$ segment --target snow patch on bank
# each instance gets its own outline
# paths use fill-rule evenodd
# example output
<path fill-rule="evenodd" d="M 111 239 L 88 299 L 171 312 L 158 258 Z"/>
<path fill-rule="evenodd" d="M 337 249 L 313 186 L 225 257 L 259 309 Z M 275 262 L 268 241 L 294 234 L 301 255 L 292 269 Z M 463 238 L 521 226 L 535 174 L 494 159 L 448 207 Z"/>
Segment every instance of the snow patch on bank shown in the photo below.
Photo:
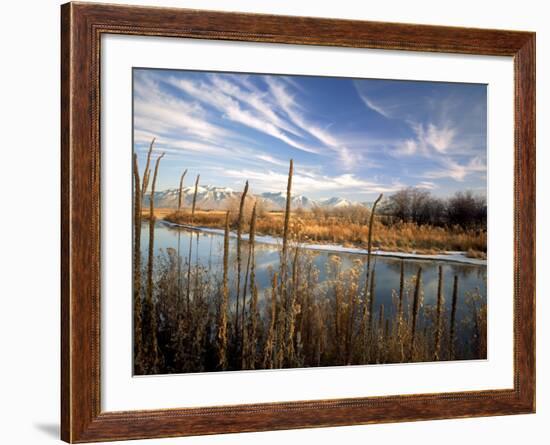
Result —
<path fill-rule="evenodd" d="M 423 254 L 400 252 L 373 250 L 371 255 L 407 259 L 446 261 L 467 264 L 485 266 L 487 265 L 487 261 L 483 259 L 471 258 L 467 257 L 465 252 L 457 251 L 453 251 L 437 254 Z M 318 244 L 302 243 L 299 247 L 308 250 L 324 252 L 343 253 L 362 255 L 368 255 L 368 249 L 330 244 Z M 164 220 L 158 222 L 167 226 L 178 227 L 200 232 L 224 236 L 224 230 L 208 227 L 179 224 Z M 277 246 L 282 244 L 282 238 L 266 235 L 256 235 L 254 241 L 258 243 Z M 237 234 L 234 232 L 230 232 L 230 238 L 236 238 Z M 248 234 L 242 234 L 241 238 L 248 241 Z"/>

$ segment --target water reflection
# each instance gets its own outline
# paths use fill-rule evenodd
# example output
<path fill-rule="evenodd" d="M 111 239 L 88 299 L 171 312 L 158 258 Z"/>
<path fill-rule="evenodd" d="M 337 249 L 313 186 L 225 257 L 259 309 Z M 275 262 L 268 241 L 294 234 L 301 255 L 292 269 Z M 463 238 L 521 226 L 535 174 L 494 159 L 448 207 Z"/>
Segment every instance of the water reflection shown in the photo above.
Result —
<path fill-rule="evenodd" d="M 410 282 L 420 266 L 424 269 L 422 279 L 424 295 L 424 306 L 435 305 L 437 297 L 438 269 L 441 265 L 443 274 L 444 312 L 448 315 L 451 311 L 453 278 L 456 274 L 459 279 L 457 315 L 458 324 L 469 315 L 470 307 L 466 303 L 468 294 L 472 292 L 479 294 L 482 303 L 486 303 L 487 273 L 486 266 L 443 261 L 393 258 L 375 256 L 372 261 L 376 268 L 376 317 L 381 304 L 383 304 L 385 313 L 389 316 L 395 313 L 394 296 L 399 287 L 401 262 L 403 262 L 406 282 Z M 223 257 L 223 236 L 214 234 L 169 226 L 159 222 L 155 229 L 155 247 L 158 255 L 170 248 L 176 249 L 186 262 L 190 242 L 192 242 L 192 263 L 205 267 L 216 279 L 220 280 Z M 278 268 L 280 250 L 278 246 L 257 243 L 255 247 L 256 269 L 256 279 L 259 289 L 259 299 L 260 311 L 263 305 L 264 291 L 270 287 L 272 272 Z M 366 263 L 366 255 L 332 252 L 306 251 L 319 271 L 319 281 L 324 282 L 327 278 L 326 265 L 329 257 L 334 255 L 340 257 L 343 270 L 352 267 L 352 262 L 358 259 Z M 148 224 L 143 224 L 142 229 L 142 255 L 146 255 L 148 248 Z M 236 238 L 230 238 L 230 266 L 236 263 Z M 246 264 L 248 251 L 247 242 L 243 241 L 242 256 Z M 230 287 L 233 283 L 233 278 L 236 272 L 234 267 L 230 267 Z M 466 331 L 460 335 L 470 335 Z M 405 310 L 410 308 L 405 304 Z"/>

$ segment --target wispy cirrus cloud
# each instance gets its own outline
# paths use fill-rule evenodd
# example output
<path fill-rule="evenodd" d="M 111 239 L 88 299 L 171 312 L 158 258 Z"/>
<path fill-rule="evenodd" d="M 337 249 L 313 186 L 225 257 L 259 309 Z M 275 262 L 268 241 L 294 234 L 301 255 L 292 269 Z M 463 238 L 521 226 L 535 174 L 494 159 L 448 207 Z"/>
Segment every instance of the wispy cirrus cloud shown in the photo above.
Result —
<path fill-rule="evenodd" d="M 134 124 L 136 129 L 141 130 L 147 129 L 148 132 L 161 135 L 175 132 L 199 137 L 205 140 L 214 140 L 229 136 L 228 129 L 210 123 L 205 111 L 199 104 L 182 100 L 168 95 L 161 90 L 157 82 L 148 75 L 143 75 L 134 87 Z"/>
<path fill-rule="evenodd" d="M 430 179 L 452 178 L 456 181 L 462 182 L 470 175 L 476 173 L 485 173 L 487 169 L 486 163 L 479 157 L 474 157 L 465 164 L 461 164 L 449 158 L 445 158 L 441 160 L 442 168 L 426 172 L 422 176 L 423 178 Z"/>
<path fill-rule="evenodd" d="M 416 136 L 397 143 L 395 149 L 395 154 L 405 156 L 419 155 L 430 156 L 447 153 L 453 146 L 454 139 L 456 134 L 456 129 L 452 127 L 450 123 L 445 123 L 442 127 L 431 122 L 424 124 L 416 122 L 407 121 Z"/>
<path fill-rule="evenodd" d="M 333 176 L 300 171 L 298 168 L 293 175 L 293 191 L 297 194 L 327 193 L 328 192 L 333 193 L 344 192 L 352 190 L 357 194 L 385 193 L 399 190 L 401 188 L 405 186 L 402 183 L 396 182 L 389 184 L 384 184 L 363 179 L 351 174 L 345 174 Z M 274 192 L 284 190 L 288 179 L 287 173 L 270 169 L 266 170 L 230 169 L 232 170 L 224 170 L 224 175 L 236 179 L 247 178 L 253 185 L 261 190 L 272 191 Z"/>
<path fill-rule="evenodd" d="M 456 134 L 456 129 L 446 125 L 442 127 L 437 126 L 430 122 L 427 127 L 427 131 L 425 137 L 425 143 L 439 152 L 443 153 L 447 152 L 451 147 Z"/>
<path fill-rule="evenodd" d="M 293 95 L 289 93 L 286 85 L 281 81 L 271 76 L 265 79 L 277 103 L 294 125 L 306 132 L 318 140 L 326 147 L 338 153 L 342 162 L 348 167 L 352 167 L 354 162 L 358 160 L 358 154 L 351 151 L 346 145 L 345 141 L 337 137 L 334 133 L 327 130 L 307 119 L 303 110 Z"/>
<path fill-rule="evenodd" d="M 268 154 L 261 153 L 255 155 L 255 158 L 263 162 L 266 162 L 270 164 L 282 167 L 286 167 L 290 164 L 288 162 L 278 159 Z"/>
<path fill-rule="evenodd" d="M 395 147 L 393 151 L 393 155 L 404 156 L 410 156 L 414 155 L 418 153 L 420 147 L 420 143 L 413 139 L 406 139 L 406 140 L 398 142 Z"/>
<path fill-rule="evenodd" d="M 384 108 L 380 105 L 376 104 L 373 100 L 369 99 L 367 95 L 358 90 L 358 92 L 359 96 L 365 105 L 370 109 L 376 112 L 382 116 L 389 119 L 392 117 L 390 112 L 386 109 Z"/>
<path fill-rule="evenodd" d="M 152 138 L 156 138 L 155 150 L 167 152 L 160 187 L 174 185 L 181 170 L 189 167 L 191 175 L 201 174 L 201 182 L 236 187 L 246 179 L 262 191 L 278 191 L 286 186 L 289 159 L 293 158 L 296 166 L 295 191 L 313 197 L 342 195 L 351 199 L 367 199 L 378 193 L 390 193 L 402 187 L 415 186 L 443 195 L 462 188 L 483 189 L 486 181 L 485 95 L 484 88 L 443 83 L 325 78 L 310 77 L 138 69 L 134 75 L 134 147 L 142 158 Z"/>
<path fill-rule="evenodd" d="M 452 84 L 446 85 L 441 83 L 388 81 L 372 82 L 355 81 L 354 86 L 360 99 L 368 109 L 385 118 L 381 124 L 389 128 L 401 125 L 401 137 L 396 137 L 393 143 L 389 143 L 389 153 L 395 158 L 403 162 L 405 158 L 415 159 L 424 158 L 427 162 L 447 165 L 453 179 L 466 177 L 461 168 L 471 171 L 461 164 L 461 158 L 466 155 L 475 156 L 486 147 L 485 133 L 486 105 L 486 96 L 483 87 L 470 84 Z"/>
<path fill-rule="evenodd" d="M 196 100 L 204 103 L 214 108 L 223 113 L 225 118 L 244 125 L 278 139 L 295 148 L 311 153 L 319 153 L 319 150 L 314 147 L 308 146 L 289 135 L 282 126 L 278 126 L 277 123 L 264 116 L 261 118 L 250 110 L 243 107 L 241 102 L 230 94 L 226 94 L 222 88 L 216 87 L 205 82 L 199 82 L 183 79 L 171 78 L 169 82 Z M 271 110 L 260 103 L 258 99 L 249 94 L 247 100 L 242 102 L 253 104 L 253 108 L 257 111 L 261 110 L 262 114 L 270 114 Z M 242 97 L 242 92 L 233 85 L 232 93 Z M 226 89 L 230 86 L 226 80 L 225 85 Z"/>
<path fill-rule="evenodd" d="M 227 80 L 219 75 L 215 75 L 208 76 L 214 87 L 218 88 L 222 92 L 248 105 L 254 110 L 258 112 L 264 119 L 272 123 L 281 130 L 291 133 L 297 136 L 302 136 L 303 134 L 298 128 L 279 116 L 275 107 L 271 104 L 267 93 L 261 91 L 251 83 L 245 83 L 247 89 L 242 89 L 237 81 L 232 78 Z"/>
<path fill-rule="evenodd" d="M 436 184 L 434 182 L 428 181 L 421 181 L 414 186 L 417 188 L 429 190 L 432 190 L 436 188 Z"/>

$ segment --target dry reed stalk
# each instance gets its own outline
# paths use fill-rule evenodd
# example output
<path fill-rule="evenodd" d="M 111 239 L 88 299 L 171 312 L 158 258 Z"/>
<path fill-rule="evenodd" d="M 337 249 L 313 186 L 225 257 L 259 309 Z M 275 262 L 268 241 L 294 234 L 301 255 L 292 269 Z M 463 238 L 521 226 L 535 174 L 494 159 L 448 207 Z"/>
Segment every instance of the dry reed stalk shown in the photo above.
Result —
<path fill-rule="evenodd" d="M 182 278 L 182 261 L 180 252 L 181 248 L 181 230 L 178 230 L 178 248 L 177 252 L 178 258 L 178 312 L 181 318 L 181 304 Z M 186 175 L 188 170 L 186 168 L 180 178 L 178 198 L 178 211 L 177 209 L 178 215 L 181 211 L 182 205 L 183 191 L 183 187 L 184 179 Z"/>
<path fill-rule="evenodd" d="M 324 327 L 323 318 L 321 313 L 321 309 L 319 304 L 315 304 L 314 308 L 315 312 L 314 314 L 315 328 L 315 336 L 314 359 L 315 366 L 320 366 L 321 362 L 321 358 L 323 351 L 323 335 Z"/>
<path fill-rule="evenodd" d="M 274 343 L 276 316 L 277 294 L 277 283 L 278 279 L 277 272 L 275 272 L 272 279 L 271 299 L 270 316 L 270 322 L 264 350 L 263 367 L 265 369 L 273 369 L 273 361 Z"/>
<path fill-rule="evenodd" d="M 245 310 L 246 302 L 246 298 L 248 286 L 248 282 L 250 270 L 251 262 L 251 250 L 252 246 L 250 242 L 250 237 L 249 240 L 249 245 L 247 258 L 247 262 L 243 287 L 243 293 L 241 315 L 241 323 L 243 334 L 245 330 L 245 316 L 246 308 Z"/>
<path fill-rule="evenodd" d="M 247 290 L 248 288 L 248 282 L 250 270 L 253 244 L 250 239 L 251 234 L 249 236 L 249 241 L 248 246 L 249 246 L 247 258 L 247 262 L 245 274 L 245 278 L 243 288 L 242 304 L 241 315 L 241 322 L 243 337 L 243 341 L 244 343 L 245 325 L 246 301 Z M 257 203 L 255 200 L 253 208 L 252 218 L 255 218 L 255 215 Z M 243 363 L 244 361 L 244 346 L 242 351 L 243 355 Z M 252 231 L 252 222 L 250 228 L 250 234 Z"/>
<path fill-rule="evenodd" d="M 379 317 L 378 324 L 379 334 L 382 338 L 383 337 L 384 321 L 384 304 L 380 304 L 379 309 Z"/>
<path fill-rule="evenodd" d="M 438 361 L 440 358 L 441 331 L 442 327 L 442 310 L 444 302 L 443 289 L 443 275 L 442 266 L 440 265 L 438 269 L 438 281 L 437 296 L 436 319 L 436 330 L 434 352 L 434 360 Z"/>
<path fill-rule="evenodd" d="M 419 267 L 416 278 L 414 294 L 413 301 L 412 320 L 411 333 L 411 340 L 409 354 L 409 362 L 412 362 L 413 360 L 415 345 L 416 335 L 417 321 L 420 305 L 420 291 L 421 287 L 422 267 Z"/>
<path fill-rule="evenodd" d="M 243 298 L 241 314 L 242 338 L 243 345 L 241 351 L 241 362 L 244 370 L 247 362 L 245 355 L 247 354 L 247 350 L 248 346 L 246 344 L 248 341 L 247 332 L 247 328 L 245 324 L 246 301 L 246 297 L 248 286 L 248 281 L 250 270 L 251 261 L 252 255 L 252 243 L 249 236 L 247 263 L 245 273 L 245 278 L 243 288 Z M 252 216 L 255 217 L 256 206 L 256 202 L 255 202 Z M 252 222 L 249 230 L 252 231 Z"/>
<path fill-rule="evenodd" d="M 348 296 L 347 306 L 348 304 L 347 318 L 346 339 L 345 337 L 346 347 L 346 364 L 351 365 L 353 361 L 355 348 L 355 341 L 359 332 L 355 333 L 355 328 L 357 312 L 357 302 L 359 302 L 359 298 L 357 295 L 361 273 L 362 266 L 361 261 L 356 260 L 354 265 L 350 271 L 350 283 L 347 290 Z"/>
<path fill-rule="evenodd" d="M 140 180 L 137 157 L 137 153 L 133 153 L 133 160 L 134 190 L 134 235 L 133 258 L 134 262 L 133 267 L 134 273 L 133 278 L 134 314 L 134 368 L 136 373 L 141 374 L 143 370 L 142 369 L 142 314 L 141 289 L 141 204 L 142 200 L 140 188 Z"/>
<path fill-rule="evenodd" d="M 237 262 L 236 294 L 237 301 L 236 301 L 235 324 L 235 337 L 238 344 L 240 338 L 242 338 L 243 332 L 239 330 L 239 308 L 240 294 L 241 264 L 241 253 L 242 231 L 244 208 L 245 201 L 249 185 L 246 180 L 244 189 L 241 195 L 237 224 L 237 244 L 236 248 Z M 244 310 L 244 300 L 243 302 L 243 312 Z M 244 293 L 246 296 L 246 288 Z"/>
<path fill-rule="evenodd" d="M 288 329 L 288 322 L 287 318 L 288 312 L 287 279 L 288 251 L 288 244 L 290 232 L 289 228 L 290 224 L 291 204 L 292 183 L 293 173 L 293 159 L 290 159 L 286 193 L 285 209 L 283 227 L 282 247 L 280 263 L 280 294 L 281 298 L 279 311 L 281 316 L 278 324 L 277 349 L 278 356 L 282 362 L 284 355 L 284 350 L 286 346 L 285 341 Z"/>
<path fill-rule="evenodd" d="M 479 338 L 478 347 L 478 358 L 487 358 L 487 305 L 482 305 L 477 311 L 477 320 L 478 320 L 476 324 L 478 332 L 478 340 Z"/>
<path fill-rule="evenodd" d="M 190 299 L 191 281 L 191 272 L 192 254 L 192 250 L 193 232 L 190 232 L 189 240 L 188 261 L 187 281 L 186 296 L 186 302 L 187 316 L 189 320 L 190 313 L 191 297 Z M 196 200 L 200 177 L 199 173 L 196 178 L 192 203 L 191 224 L 193 224 L 196 205 Z M 197 234 L 197 240 L 198 238 L 198 232 Z"/>
<path fill-rule="evenodd" d="M 293 161 L 291 158 L 289 164 L 289 169 L 286 194 L 285 212 L 284 219 L 283 233 L 282 248 L 282 261 L 286 263 L 286 259 L 288 247 L 289 227 L 290 216 L 291 208 L 291 192 L 292 188 L 293 168 Z"/>
<path fill-rule="evenodd" d="M 311 352 L 312 350 L 311 345 L 312 319 L 313 307 L 311 295 L 311 289 L 309 285 L 305 285 L 304 288 L 304 292 L 302 297 L 301 306 L 300 331 L 301 337 L 304 347 L 304 355 L 311 357 Z M 305 276 L 305 282 L 309 284 L 312 282 L 313 266 L 312 261 L 307 262 Z"/>
<path fill-rule="evenodd" d="M 384 305 L 380 303 L 379 309 L 378 332 L 378 341 L 376 357 L 376 362 L 379 363 L 385 359 L 383 359 L 384 347 L 384 330 L 383 332 L 384 326 Z"/>
<path fill-rule="evenodd" d="M 256 357 L 257 338 L 256 338 L 258 318 L 258 311 L 257 307 L 258 301 L 258 291 L 256 283 L 255 266 L 255 237 L 256 215 L 256 204 L 255 202 L 252 212 L 250 227 L 249 241 L 250 247 L 249 257 L 251 257 L 250 280 L 250 287 L 251 295 L 249 315 L 248 349 L 247 354 L 247 369 L 255 369 Z"/>
<path fill-rule="evenodd" d="M 348 322 L 346 338 L 346 364 L 350 365 L 352 361 L 354 344 L 354 325 L 356 309 L 356 289 L 352 289 L 354 290 L 348 292 Z"/>
<path fill-rule="evenodd" d="M 397 342 L 399 355 L 401 363 L 405 362 L 406 357 L 405 348 L 405 338 L 407 333 L 406 330 L 404 313 L 405 303 L 405 281 L 404 262 L 402 259 L 400 270 L 400 279 L 399 296 L 397 317 L 396 332 Z"/>
<path fill-rule="evenodd" d="M 372 238 L 374 223 L 374 219 L 375 215 L 376 207 L 382 198 L 384 194 L 380 194 L 373 204 L 370 214 L 369 220 L 369 224 L 367 252 L 367 262 L 366 275 L 363 306 L 363 316 L 361 330 L 361 336 L 364 344 L 366 340 L 365 336 L 368 330 L 368 326 L 367 326 L 369 315 L 369 286 L 370 272 L 372 249 Z M 371 306 L 370 310 L 372 310 Z"/>
<path fill-rule="evenodd" d="M 402 259 L 400 266 L 400 273 L 399 292 L 399 296 L 398 305 L 397 316 L 399 317 L 399 321 L 401 321 L 403 310 L 404 285 L 404 262 Z"/>
<path fill-rule="evenodd" d="M 199 237 L 200 233 L 201 232 L 197 231 L 196 236 L 196 242 L 195 263 L 195 271 L 198 273 L 195 273 L 195 279 L 194 294 L 196 293 L 199 285 Z"/>
<path fill-rule="evenodd" d="M 192 203 L 192 208 L 191 221 L 193 224 L 194 220 L 194 217 L 196 205 L 196 201 L 199 183 L 200 178 L 200 174 L 198 174 L 196 178 L 194 189 L 194 193 Z"/>
<path fill-rule="evenodd" d="M 384 339 L 385 348 L 386 346 L 385 354 L 382 360 L 383 363 L 386 363 L 392 352 L 393 345 L 392 328 L 392 324 L 389 318 L 385 318 Z"/>
<path fill-rule="evenodd" d="M 285 339 L 286 317 L 286 313 L 283 302 L 282 296 L 280 296 L 277 303 L 276 310 L 276 327 L 275 331 L 274 354 L 274 368 L 278 369 L 283 367 L 285 355 Z"/>
<path fill-rule="evenodd" d="M 154 195 L 160 162 L 164 155 L 163 152 L 156 160 L 155 168 L 151 188 L 151 193 L 149 215 L 149 242 L 148 263 L 147 286 L 147 301 L 148 309 L 150 312 L 150 320 L 149 335 L 150 342 L 149 347 L 149 351 L 151 362 L 151 366 L 150 370 L 154 373 L 158 366 L 157 326 L 156 307 L 153 297 L 153 285 L 154 241 L 155 216 L 154 211 Z"/>
<path fill-rule="evenodd" d="M 228 283 L 228 269 L 229 247 L 229 212 L 226 212 L 223 251 L 223 274 L 222 289 L 221 302 L 219 310 L 218 333 L 217 335 L 218 343 L 218 367 L 224 371 L 227 367 L 227 345 L 228 341 L 227 334 L 227 316 L 229 296 Z"/>
<path fill-rule="evenodd" d="M 453 360 L 455 355 L 455 344 L 454 346 L 455 338 L 455 332 L 456 312 L 458 296 L 458 277 L 459 276 L 455 275 L 453 285 L 452 303 L 451 314 L 450 328 L 449 343 L 449 360 Z"/>
<path fill-rule="evenodd" d="M 372 340 L 372 333 L 374 321 L 374 304 L 376 296 L 375 294 L 376 288 L 376 267 L 374 267 L 372 271 L 371 279 L 370 284 L 369 298 L 368 321 L 368 338 Z"/>
<path fill-rule="evenodd" d="M 143 175 L 142 181 L 142 187 L 141 189 L 142 193 L 141 198 L 143 199 L 147 190 L 149 182 L 150 174 L 150 161 L 154 144 L 155 140 L 155 138 L 153 138 L 150 144 L 146 160 L 146 163 Z M 150 200 L 152 196 L 153 195 L 150 195 Z"/>
<path fill-rule="evenodd" d="M 287 366 L 291 367 L 295 365 L 296 358 L 295 353 L 294 341 L 296 310 L 296 299 L 298 284 L 298 268 L 299 248 L 296 246 L 292 266 L 292 289 L 290 294 L 290 298 L 287 317 L 288 317 L 288 323 L 286 335 L 286 344 L 285 348 L 287 359 Z"/>
<path fill-rule="evenodd" d="M 336 359 L 339 365 L 341 364 L 342 354 L 342 343 L 341 345 L 342 330 L 343 289 L 343 275 L 341 271 L 341 262 L 340 257 L 335 256 L 331 256 L 329 261 L 336 266 L 333 283 L 334 283 L 334 335 L 333 339 L 335 347 Z"/>
<path fill-rule="evenodd" d="M 178 212 L 181 212 L 182 205 L 183 191 L 183 187 L 184 179 L 186 175 L 188 170 L 186 168 L 185 170 L 181 176 L 179 185 L 178 202 Z"/>
<path fill-rule="evenodd" d="M 476 303 L 475 301 L 472 301 L 472 317 L 474 324 L 474 341 L 475 341 L 472 346 L 476 349 L 476 352 L 479 357 L 480 355 L 480 333 L 479 318 L 479 314 Z"/>

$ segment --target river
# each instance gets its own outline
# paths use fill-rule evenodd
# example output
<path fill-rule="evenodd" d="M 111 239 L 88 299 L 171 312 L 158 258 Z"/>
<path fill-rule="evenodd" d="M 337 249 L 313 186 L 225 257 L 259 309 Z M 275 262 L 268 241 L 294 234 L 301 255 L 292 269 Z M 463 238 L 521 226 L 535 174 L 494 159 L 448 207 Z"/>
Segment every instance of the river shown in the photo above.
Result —
<path fill-rule="evenodd" d="M 372 255 L 372 263 L 376 268 L 376 313 L 383 303 L 386 316 L 391 317 L 395 310 L 395 295 L 399 287 L 401 261 L 404 265 L 405 277 L 408 281 L 422 267 L 422 282 L 424 294 L 423 307 L 435 305 L 437 297 L 438 269 L 441 265 L 443 274 L 444 311 L 447 315 L 451 312 L 453 277 L 458 276 L 458 285 L 457 322 L 459 326 L 462 320 L 471 315 L 471 306 L 466 304 L 468 293 L 476 292 L 480 303 L 486 303 L 487 290 L 487 269 L 485 264 L 472 264 L 436 259 L 402 258 Z M 204 231 L 178 227 L 159 221 L 155 228 L 155 249 L 157 255 L 171 248 L 178 252 L 178 243 L 181 256 L 186 259 L 189 248 L 189 243 L 192 239 L 192 262 L 207 268 L 218 280 L 221 275 L 223 255 L 223 236 L 215 230 Z M 272 272 L 278 269 L 280 247 L 270 237 L 267 243 L 257 242 L 255 250 L 256 264 L 256 279 L 259 289 L 260 308 L 263 306 L 264 290 L 269 287 Z M 323 282 L 327 276 L 326 265 L 330 256 L 340 257 L 343 270 L 348 269 L 356 258 L 366 262 L 366 255 L 341 251 L 332 247 L 326 251 L 317 249 L 310 252 L 312 260 L 319 271 L 319 281 Z M 231 236 L 230 242 L 230 280 L 236 275 L 235 268 L 231 266 L 235 264 L 236 238 Z M 142 225 L 142 253 L 145 258 L 148 247 L 148 223 Z M 245 239 L 242 245 L 243 264 L 246 264 L 248 243 Z M 458 336 L 469 335 L 465 331 Z M 423 323 L 423 314 L 419 322 Z"/>

